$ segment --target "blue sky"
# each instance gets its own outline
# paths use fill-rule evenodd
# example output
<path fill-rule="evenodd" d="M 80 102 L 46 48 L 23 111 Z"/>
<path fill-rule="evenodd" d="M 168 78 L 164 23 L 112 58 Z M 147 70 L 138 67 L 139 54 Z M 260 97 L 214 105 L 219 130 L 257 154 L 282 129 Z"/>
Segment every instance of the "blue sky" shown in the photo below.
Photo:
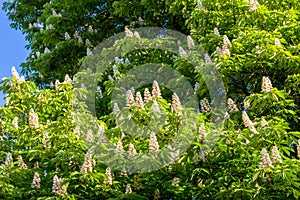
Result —
<path fill-rule="evenodd" d="M 11 75 L 11 67 L 14 65 L 19 73 L 21 71 L 20 67 L 19 67 L 21 63 L 26 61 L 26 57 L 27 57 L 29 53 L 30 52 L 26 50 L 25 46 L 27 43 L 25 40 L 25 38 L 20 31 L 13 29 L 9 26 L 10 22 L 7 18 L 5 13 L 1 8 L 0 13 L 0 79 L 2 80 L 3 77 L 10 77 Z M 3 99 L 4 95 L 0 92 L 0 105 L 2 105 L 6 102 Z M 0 7 L 2 7 L 2 3 L 0 3 Z"/>

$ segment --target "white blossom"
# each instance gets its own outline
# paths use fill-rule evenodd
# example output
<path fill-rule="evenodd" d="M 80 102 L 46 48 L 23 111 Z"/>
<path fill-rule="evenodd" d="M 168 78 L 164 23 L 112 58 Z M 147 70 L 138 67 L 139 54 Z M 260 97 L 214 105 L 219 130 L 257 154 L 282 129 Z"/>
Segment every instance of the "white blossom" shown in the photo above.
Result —
<path fill-rule="evenodd" d="M 250 119 L 247 113 L 245 112 L 247 111 L 242 111 L 242 119 L 244 123 L 245 127 L 249 128 L 251 132 L 258 134 L 258 132 L 255 127 L 253 123 Z"/>
<path fill-rule="evenodd" d="M 57 80 L 55 82 L 55 90 L 57 90 L 58 92 L 59 88 L 60 82 L 61 81 Z"/>
<path fill-rule="evenodd" d="M 298 139 L 297 151 L 297 155 L 300 160 L 300 139 Z"/>
<path fill-rule="evenodd" d="M 131 91 L 132 90 L 128 90 L 126 94 L 126 106 L 131 106 L 135 104 L 134 96 L 133 95 Z"/>
<path fill-rule="evenodd" d="M 262 168 L 273 168 L 274 166 L 273 167 L 272 162 L 266 149 L 264 147 L 261 151 L 261 154 L 262 160 L 259 166 L 260 170 Z"/>
<path fill-rule="evenodd" d="M 69 34 L 67 33 L 69 32 L 65 32 L 65 37 L 64 35 L 65 40 L 70 40 L 71 38 Z"/>
<path fill-rule="evenodd" d="M 87 46 L 91 46 L 92 45 L 89 39 L 86 39 L 85 42 L 86 47 Z"/>
<path fill-rule="evenodd" d="M 88 32 L 92 34 L 94 31 L 91 25 L 88 27 Z"/>
<path fill-rule="evenodd" d="M 161 199 L 160 194 L 159 188 L 158 190 L 157 188 L 154 193 L 154 195 L 153 200 L 157 200 Z"/>
<path fill-rule="evenodd" d="M 135 148 L 134 145 L 135 144 L 130 143 L 129 146 L 129 151 L 128 152 L 129 156 L 132 156 L 136 154 L 137 153 Z"/>
<path fill-rule="evenodd" d="M 87 56 L 89 56 L 93 55 L 93 53 L 88 47 L 86 51 Z"/>
<path fill-rule="evenodd" d="M 132 189 L 129 183 L 128 185 L 127 183 L 126 188 L 125 194 L 127 194 L 132 193 Z"/>
<path fill-rule="evenodd" d="M 115 102 L 113 106 L 113 112 L 121 111 L 120 110 L 120 109 L 118 105 L 119 104 Z"/>
<path fill-rule="evenodd" d="M 13 158 L 11 153 L 8 153 L 6 154 L 5 165 L 9 166 L 13 164 Z"/>
<path fill-rule="evenodd" d="M 105 172 L 107 179 L 103 182 L 106 184 L 112 185 L 113 177 L 113 175 L 110 167 L 108 167 L 107 169 L 106 167 L 106 172 Z"/>
<path fill-rule="evenodd" d="M 178 115 L 182 114 L 181 113 L 182 108 L 180 100 L 176 93 L 175 92 L 172 96 L 172 111 L 176 113 Z"/>
<path fill-rule="evenodd" d="M 144 93 L 144 102 L 146 103 L 150 101 L 151 99 L 152 101 L 152 97 L 150 92 L 148 88 L 145 88 Z"/>
<path fill-rule="evenodd" d="M 188 47 L 190 50 L 194 48 L 195 44 L 191 36 L 187 36 L 187 43 Z"/>
<path fill-rule="evenodd" d="M 56 193 L 55 194 L 60 196 L 61 195 L 67 194 L 67 190 L 66 190 L 65 186 L 62 186 L 63 179 L 62 178 L 58 178 L 58 177 L 56 174 L 53 178 L 53 181 L 52 192 Z"/>
<path fill-rule="evenodd" d="M 44 50 L 44 54 L 47 54 L 52 52 L 46 47 Z"/>
<path fill-rule="evenodd" d="M 35 172 L 34 175 L 31 186 L 33 189 L 40 189 L 40 184 L 41 180 L 39 176 L 39 173 L 37 172 Z"/>
<path fill-rule="evenodd" d="M 200 9 L 204 9 L 204 7 L 201 0 L 197 0 L 197 7 Z"/>
<path fill-rule="evenodd" d="M 210 57 L 208 53 L 205 53 L 204 56 L 204 60 L 206 64 L 212 63 L 211 57 Z"/>
<path fill-rule="evenodd" d="M 209 102 L 207 98 L 205 98 L 201 100 L 200 101 L 201 112 L 205 113 L 210 111 L 211 109 Z"/>
<path fill-rule="evenodd" d="M 237 106 L 231 98 L 228 98 L 227 102 L 229 109 L 229 113 L 235 113 L 239 111 L 239 108 L 238 110 Z"/>
<path fill-rule="evenodd" d="M 83 44 L 83 40 L 82 40 L 81 36 L 78 36 L 78 42 L 79 44 Z"/>
<path fill-rule="evenodd" d="M 187 55 L 186 51 L 180 46 L 179 47 L 179 55 L 183 58 L 185 58 Z"/>
<path fill-rule="evenodd" d="M 23 160 L 22 156 L 20 155 L 18 155 L 18 163 L 19 161 L 18 165 L 19 169 L 23 170 L 28 168 L 27 167 L 27 166 Z"/>
<path fill-rule="evenodd" d="M 90 143 L 94 141 L 93 131 L 90 129 L 89 129 L 86 134 L 85 139 L 86 141 Z"/>
<path fill-rule="evenodd" d="M 128 37 L 133 37 L 134 35 L 131 30 L 126 27 L 125 30 L 125 35 Z"/>
<path fill-rule="evenodd" d="M 18 129 L 18 118 L 16 115 L 12 121 L 12 123 L 15 129 Z"/>
<path fill-rule="evenodd" d="M 122 156 L 123 154 L 123 146 L 122 141 L 120 138 L 117 143 L 116 151 L 115 152 L 116 156 Z"/>
<path fill-rule="evenodd" d="M 282 163 L 282 159 L 279 152 L 277 147 L 275 146 L 273 146 L 272 149 L 272 160 L 274 164 L 278 163 Z"/>
<path fill-rule="evenodd" d="M 29 124 L 32 128 L 36 128 L 35 129 L 39 127 L 39 123 L 38 121 L 39 117 L 38 119 L 38 114 L 34 112 L 33 108 L 31 108 L 29 114 Z"/>
<path fill-rule="evenodd" d="M 68 74 L 66 74 L 64 80 L 65 83 L 71 83 L 72 85 L 73 82 L 71 78 L 70 78 Z"/>
<path fill-rule="evenodd" d="M 134 36 L 139 39 L 140 39 L 140 36 L 138 32 L 136 31 L 134 31 Z"/>
<path fill-rule="evenodd" d="M 220 36 L 220 34 L 218 28 L 215 27 L 214 29 L 214 33 L 216 36 Z"/>
<path fill-rule="evenodd" d="M 92 164 L 93 164 L 91 151 L 89 150 L 86 154 L 84 160 L 84 161 L 81 168 L 80 172 L 87 173 L 88 173 L 92 172 L 93 168 L 92 170 Z"/>
<path fill-rule="evenodd" d="M 14 78 L 18 80 L 20 77 L 19 78 L 19 73 L 17 71 L 14 66 L 11 68 L 12 78 Z"/>
<path fill-rule="evenodd" d="M 158 151 L 159 150 L 159 146 L 156 136 L 157 135 L 153 132 L 152 131 L 150 135 L 149 146 L 149 153 L 154 153 Z"/>
<path fill-rule="evenodd" d="M 249 11 L 253 11 L 257 9 L 259 6 L 259 4 L 257 0 L 249 0 Z"/>
<path fill-rule="evenodd" d="M 152 90 L 152 99 L 158 98 L 162 98 L 160 88 L 157 81 L 155 80 L 153 81 Z"/>
<path fill-rule="evenodd" d="M 144 105 L 142 97 L 140 92 L 137 92 L 136 94 L 135 103 L 136 107 L 140 109 L 144 110 Z"/>
<path fill-rule="evenodd" d="M 268 77 L 263 76 L 262 80 L 262 84 L 261 88 L 263 93 L 271 92 L 273 88 L 271 81 Z"/>
<path fill-rule="evenodd" d="M 78 39 L 79 35 L 77 31 L 75 31 L 73 35 L 74 39 Z"/>

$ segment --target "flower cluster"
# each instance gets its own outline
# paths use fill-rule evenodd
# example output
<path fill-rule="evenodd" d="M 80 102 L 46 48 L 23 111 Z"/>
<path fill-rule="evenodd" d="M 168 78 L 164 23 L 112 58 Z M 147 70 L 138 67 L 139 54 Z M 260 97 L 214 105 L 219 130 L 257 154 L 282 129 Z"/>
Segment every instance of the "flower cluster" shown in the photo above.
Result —
<path fill-rule="evenodd" d="M 129 183 L 128 185 L 127 183 L 126 188 L 125 194 L 127 194 L 132 193 L 132 189 Z"/>
<path fill-rule="evenodd" d="M 244 105 L 244 110 L 248 110 L 250 106 L 250 104 L 248 100 L 244 99 L 243 103 Z"/>
<path fill-rule="evenodd" d="M 71 38 L 68 32 L 67 33 L 66 31 L 64 36 L 65 40 L 70 40 Z"/>
<path fill-rule="evenodd" d="M 258 132 L 255 127 L 254 124 L 250 119 L 247 113 L 245 112 L 247 111 L 242 111 L 242 119 L 244 123 L 245 127 L 249 128 L 251 132 L 258 134 Z"/>
<path fill-rule="evenodd" d="M 56 174 L 53 178 L 53 181 L 52 192 L 56 193 L 55 194 L 60 196 L 61 195 L 67 194 L 67 192 L 66 187 L 61 185 L 63 181 L 63 179 L 62 178 L 58 178 L 58 177 Z"/>
<path fill-rule="evenodd" d="M 259 5 L 259 4 L 257 0 L 247 0 L 249 3 L 249 11 L 253 11 L 257 9 Z"/>
<path fill-rule="evenodd" d="M 201 112 L 205 113 L 210 111 L 211 109 L 209 102 L 207 98 L 203 98 L 205 99 L 200 100 L 200 104 Z"/>
<path fill-rule="evenodd" d="M 55 17 L 62 17 L 62 15 L 61 14 L 56 12 L 52 7 L 51 9 L 52 15 Z"/>
<path fill-rule="evenodd" d="M 137 92 L 136 94 L 135 103 L 136 107 L 140 109 L 144 110 L 144 104 L 143 99 L 140 92 Z"/>
<path fill-rule="evenodd" d="M 132 156 L 136 154 L 137 152 L 135 148 L 134 144 L 130 143 L 129 146 L 129 153 L 128 151 L 129 156 Z"/>
<path fill-rule="evenodd" d="M 34 111 L 31 107 L 29 114 L 29 124 L 32 128 L 36 128 L 35 129 L 39 127 L 38 116 L 38 114 L 34 112 Z"/>
<path fill-rule="evenodd" d="M 152 97 L 148 88 L 145 88 L 144 93 L 144 102 L 146 103 L 152 100 Z"/>
<path fill-rule="evenodd" d="M 182 114 L 181 113 L 182 108 L 180 100 L 176 93 L 175 92 L 172 96 L 172 111 L 176 113 L 178 115 Z"/>
<path fill-rule="evenodd" d="M 229 110 L 229 113 L 235 113 L 239 111 L 239 108 L 238 110 L 237 106 L 231 98 L 228 98 L 227 102 Z"/>
<path fill-rule="evenodd" d="M 12 78 L 19 79 L 20 78 L 18 73 L 16 69 L 14 68 L 16 67 L 13 67 L 11 68 Z"/>
<path fill-rule="evenodd" d="M 272 159 L 274 164 L 278 163 L 282 163 L 282 160 L 277 147 L 275 146 L 273 146 L 272 149 Z"/>
<path fill-rule="evenodd" d="M 185 58 L 187 55 L 186 51 L 180 46 L 179 47 L 178 52 L 179 50 L 179 55 L 183 58 Z"/>
<path fill-rule="evenodd" d="M 121 139 L 119 139 L 117 143 L 116 152 L 115 150 L 116 156 L 122 156 L 123 152 L 123 145 Z"/>
<path fill-rule="evenodd" d="M 48 131 L 45 131 L 43 135 L 43 139 L 42 144 L 43 142 L 43 147 L 46 149 L 51 147 L 51 142 L 49 142 L 49 138 Z"/>
<path fill-rule="evenodd" d="M 188 47 L 190 50 L 194 48 L 195 44 L 191 36 L 187 36 L 187 43 Z"/>
<path fill-rule="evenodd" d="M 113 177 L 111 170 L 111 169 L 109 166 L 107 169 L 106 167 L 106 172 L 105 173 L 107 177 L 107 179 L 103 182 L 106 184 L 112 185 Z"/>
<path fill-rule="evenodd" d="M 87 48 L 86 52 L 87 56 L 89 56 L 93 55 L 93 52 L 89 49 L 91 48 Z"/>
<path fill-rule="evenodd" d="M 206 64 L 211 64 L 212 62 L 211 58 L 208 53 L 205 53 L 204 56 L 204 60 Z"/>
<path fill-rule="evenodd" d="M 153 132 L 152 131 L 150 135 L 149 148 L 149 153 L 154 153 L 158 151 L 159 150 L 159 146 L 156 136 L 157 135 Z"/>
<path fill-rule="evenodd" d="M 259 165 L 259 167 L 260 169 L 265 168 L 273 168 L 274 166 L 273 167 L 272 162 L 266 149 L 264 147 L 261 151 L 262 161 Z"/>
<path fill-rule="evenodd" d="M 220 36 L 220 34 L 218 28 L 215 27 L 214 29 L 214 33 L 216 36 Z"/>
<path fill-rule="evenodd" d="M 152 99 L 158 98 L 162 98 L 160 88 L 157 81 L 153 81 L 152 90 Z"/>
<path fill-rule="evenodd" d="M 5 165 L 9 166 L 13 164 L 13 158 L 11 153 L 7 153 L 5 161 Z"/>
<path fill-rule="evenodd" d="M 300 139 L 298 140 L 297 151 L 297 155 L 300 160 Z"/>
<path fill-rule="evenodd" d="M 19 154 L 18 159 L 19 164 L 18 165 L 19 169 L 23 170 L 28 168 L 27 167 L 27 166 L 23 160 L 22 156 L 20 155 Z"/>
<path fill-rule="evenodd" d="M 131 106 L 135 104 L 134 97 L 131 91 L 132 90 L 128 90 L 126 94 L 126 106 Z"/>
<path fill-rule="evenodd" d="M 263 76 L 262 80 L 262 84 L 261 88 L 263 93 L 271 92 L 273 88 L 271 81 L 268 77 Z"/>
<path fill-rule="evenodd" d="M 12 123 L 15 129 L 18 129 L 18 117 L 17 116 L 13 118 L 15 119 L 12 120 Z"/>
<path fill-rule="evenodd" d="M 81 168 L 80 172 L 87 173 L 93 172 L 92 171 L 92 155 L 90 151 L 88 151 L 85 156 L 85 158 Z"/>
<path fill-rule="evenodd" d="M 40 188 L 40 184 L 41 178 L 40 180 L 39 173 L 37 172 L 35 172 L 34 175 L 31 186 L 33 189 L 39 189 Z"/>
<path fill-rule="evenodd" d="M 201 0 L 197 0 L 197 7 L 200 9 L 204 9 L 203 5 Z"/>
<path fill-rule="evenodd" d="M 94 137 L 93 132 L 91 129 L 89 129 L 86 134 L 85 140 L 90 143 L 92 143 L 94 141 Z"/>
<path fill-rule="evenodd" d="M 121 110 L 120 109 L 118 105 L 119 104 L 115 102 L 113 105 L 113 112 L 117 112 Z"/>
<path fill-rule="evenodd" d="M 133 37 L 134 35 L 132 31 L 126 27 L 125 28 L 125 35 L 128 37 Z"/>
<path fill-rule="evenodd" d="M 72 85 L 73 82 L 71 78 L 70 78 L 68 74 L 66 74 L 64 79 L 64 83 L 71 83 Z"/>

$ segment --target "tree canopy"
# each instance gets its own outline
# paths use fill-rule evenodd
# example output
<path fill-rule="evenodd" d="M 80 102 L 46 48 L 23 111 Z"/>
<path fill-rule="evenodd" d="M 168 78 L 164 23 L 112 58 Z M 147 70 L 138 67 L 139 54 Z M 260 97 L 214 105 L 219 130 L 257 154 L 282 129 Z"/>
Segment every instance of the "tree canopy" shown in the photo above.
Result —
<path fill-rule="evenodd" d="M 296 0 L 252 0 L 154 1 L 150 0 L 136 1 L 102 1 L 98 0 L 76 1 L 65 0 L 37 1 L 14 0 L 3 3 L 3 8 L 12 21 L 11 26 L 22 31 L 29 42 L 28 48 L 31 52 L 26 62 L 22 64 L 22 72 L 27 78 L 22 77 L 12 68 L 12 77 L 2 80 L 0 89 L 7 93 L 5 105 L 0 107 L 0 154 L 3 161 L 0 165 L 0 198 L 5 199 L 236 199 L 298 199 L 300 195 L 299 169 L 300 151 L 299 113 L 300 77 L 299 72 L 300 26 L 299 22 L 300 6 Z M 163 67 L 167 66 L 181 74 L 193 88 L 174 92 L 163 83 L 169 76 L 155 77 L 158 73 L 149 66 L 146 74 L 130 74 L 135 67 L 149 63 L 160 63 L 159 72 L 164 75 Z M 188 36 L 179 41 L 171 37 L 165 40 L 159 37 L 151 39 L 135 31 L 141 27 L 158 27 L 170 29 Z M 163 49 L 145 48 L 125 53 L 106 63 L 110 55 L 120 52 L 124 45 L 154 45 L 153 40 L 164 47 L 176 47 L 177 53 Z M 202 74 L 213 65 L 219 71 L 224 88 L 217 87 L 213 97 L 208 80 L 216 80 L 214 71 Z M 126 31 L 113 45 L 105 49 L 100 47 L 107 38 Z M 179 136 L 179 140 L 192 142 L 186 149 L 180 145 L 171 148 L 170 143 Z M 183 97 L 186 91 L 194 94 L 198 110 Z M 97 74 L 91 66 L 96 59 L 107 69 Z M 215 116 L 213 106 L 225 99 L 222 111 Z M 171 81 L 168 86 L 183 87 L 184 80 L 180 78 Z M 200 60 L 195 56 L 197 43 L 205 50 Z M 219 135 L 212 148 L 207 148 L 209 139 L 215 135 Z M 152 81 L 144 85 L 136 82 L 142 75 Z M 214 128 L 214 123 L 219 120 L 223 122 L 221 129 Z M 195 67 L 187 58 L 194 58 L 198 63 Z M 144 130 L 141 126 L 155 127 L 152 131 Z M 113 101 L 116 93 L 120 95 L 120 101 Z M 148 173 L 132 173 L 147 168 Z M 134 87 L 124 89 L 123 82 Z M 134 166 L 135 157 L 142 161 Z M 161 167 L 157 167 L 166 160 L 170 162 Z M 88 66 L 87 70 L 80 71 L 81 66 Z M 139 137 L 134 137 L 133 132 L 141 133 Z M 87 84 L 92 82 L 96 84 L 94 88 Z M 179 129 L 184 125 L 192 128 Z M 150 155 L 151 161 L 144 154 Z"/>

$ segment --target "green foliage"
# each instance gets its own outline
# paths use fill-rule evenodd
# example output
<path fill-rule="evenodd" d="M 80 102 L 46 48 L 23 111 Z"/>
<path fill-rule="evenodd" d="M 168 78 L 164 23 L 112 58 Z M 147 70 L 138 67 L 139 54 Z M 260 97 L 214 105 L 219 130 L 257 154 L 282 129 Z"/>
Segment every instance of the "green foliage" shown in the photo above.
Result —
<path fill-rule="evenodd" d="M 12 21 L 12 27 L 22 30 L 29 42 L 28 48 L 32 51 L 23 67 L 23 73 L 28 76 L 28 81 L 23 81 L 15 76 L 2 81 L 1 90 L 8 94 L 6 105 L 0 108 L 0 156 L 2 161 L 0 165 L 0 199 L 158 199 L 190 199 L 194 198 L 199 199 L 298 199 L 300 195 L 299 168 L 299 158 L 296 153 L 300 149 L 299 116 L 299 83 L 299 3 L 294 0 L 260 0 L 257 8 L 251 11 L 247 0 L 203 0 L 201 4 L 191 0 L 180 1 L 176 0 L 155 2 L 150 0 L 136 1 L 102 1 L 98 0 L 78 1 L 30 1 L 20 0 L 4 3 L 3 7 Z M 97 127 L 86 104 L 74 98 L 74 92 L 79 98 L 88 96 L 91 88 L 78 88 L 73 91 L 73 85 L 67 81 L 56 85 L 56 89 L 49 89 L 49 83 L 68 74 L 73 78 L 81 65 L 88 61 L 87 48 L 91 50 L 108 37 L 123 30 L 125 26 L 133 28 L 145 26 L 157 26 L 173 29 L 192 36 L 211 56 L 223 79 L 227 96 L 234 100 L 232 104 L 228 100 L 225 116 L 218 116 L 226 120 L 215 145 L 210 151 L 202 151 L 206 147 L 205 138 L 200 138 L 202 124 L 208 137 L 214 133 L 210 120 L 211 112 L 202 112 L 197 114 L 198 125 L 193 133 L 195 137 L 190 147 L 172 164 L 149 173 L 131 174 L 125 176 L 123 171 L 112 169 L 112 184 L 109 184 L 109 175 L 104 161 L 98 160 L 95 153 L 90 160 L 93 170 L 81 171 L 90 147 L 86 141 L 88 130 L 97 131 L 99 128 L 112 144 L 116 144 L 121 138 L 124 152 L 128 152 L 131 142 L 139 153 L 147 153 L 149 149 L 149 138 L 135 138 L 119 127 L 114 119 L 115 115 L 119 116 L 117 111 L 112 112 L 115 103 L 110 101 L 114 91 L 121 91 L 118 83 L 131 68 L 147 63 L 161 63 L 165 66 L 170 66 L 185 76 L 191 85 L 199 83 L 200 87 L 196 92 L 199 102 L 205 98 L 210 99 L 208 88 L 204 81 L 205 75 L 200 73 L 200 67 L 205 67 L 203 61 L 195 68 L 183 58 L 177 57 L 171 52 L 154 49 L 136 50 L 120 56 L 121 62 L 112 62 L 96 81 L 101 89 L 94 95 L 97 120 Z M 167 146 L 173 138 L 182 120 L 171 110 L 172 92 L 168 88 L 161 86 L 162 98 L 155 99 L 167 116 L 155 118 L 152 112 L 153 101 L 146 103 L 144 110 L 133 106 L 126 108 L 130 116 L 123 121 L 127 131 L 134 131 L 136 127 L 126 124 L 128 119 L 141 125 L 150 124 L 152 120 L 167 119 L 162 129 L 155 134 L 160 148 Z M 64 179 L 59 188 L 69 193 L 63 195 L 53 192 L 54 175 Z M 215 48 L 224 46 L 224 35 L 230 39 L 227 53 L 217 52 Z M 263 77 L 269 77 L 274 88 L 262 89 Z M 40 180 L 40 188 L 32 188 L 34 173 L 39 172 Z M 86 81 L 95 81 L 95 77 L 88 71 L 85 75 Z M 131 38 L 132 44 L 147 43 L 150 41 Z M 82 121 L 74 121 L 78 113 L 74 113 L 73 108 L 79 109 Z M 143 93 L 146 88 L 152 89 L 149 84 L 134 89 Z M 23 169 L 20 160 L 16 160 L 20 154 L 27 167 Z M 116 149 L 107 147 L 102 143 L 108 152 L 115 153 Z M 115 45 L 120 48 L 126 42 L 126 38 Z M 10 152 L 14 162 L 5 162 Z M 126 193 L 126 187 L 130 184 L 133 193 Z M 116 158 L 107 157 L 107 161 L 116 162 Z M 269 160 L 264 152 L 263 148 L 270 154 Z M 274 147 L 278 147 L 279 155 L 275 153 Z M 38 125 L 33 119 L 38 115 Z M 154 160 L 150 164 L 156 165 L 158 161 Z M 220 33 L 213 32 L 216 27 Z M 92 44 L 86 44 L 87 38 Z M 66 31 L 71 38 L 66 38 Z M 98 134 L 95 139 L 102 139 Z M 113 52 L 115 48 L 106 50 Z M 117 74 L 111 69 L 117 69 Z M 280 155 L 282 162 L 278 161 Z M 124 62 L 127 58 L 130 62 Z"/>

